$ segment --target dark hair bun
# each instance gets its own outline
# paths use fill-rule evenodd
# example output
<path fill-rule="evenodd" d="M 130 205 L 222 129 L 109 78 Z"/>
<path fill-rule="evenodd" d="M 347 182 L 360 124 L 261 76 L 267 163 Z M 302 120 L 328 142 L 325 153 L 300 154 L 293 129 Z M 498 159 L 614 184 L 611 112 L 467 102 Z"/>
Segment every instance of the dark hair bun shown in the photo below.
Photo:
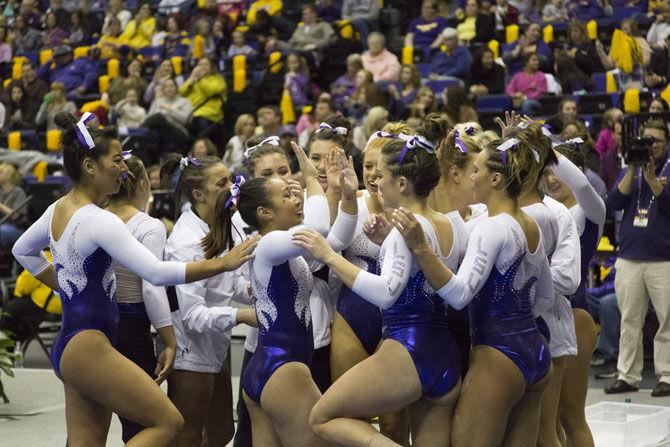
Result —
<path fill-rule="evenodd" d="M 73 115 L 67 112 L 60 112 L 54 117 L 54 121 L 56 125 L 67 132 L 73 131 L 76 128 L 77 120 Z"/>

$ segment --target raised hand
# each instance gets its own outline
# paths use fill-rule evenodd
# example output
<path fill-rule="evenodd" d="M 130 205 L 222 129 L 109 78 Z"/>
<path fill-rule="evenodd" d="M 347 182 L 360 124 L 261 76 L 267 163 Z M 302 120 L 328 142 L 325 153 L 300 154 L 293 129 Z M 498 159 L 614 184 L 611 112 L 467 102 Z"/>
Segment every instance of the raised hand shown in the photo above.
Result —
<path fill-rule="evenodd" d="M 316 180 L 317 174 L 316 168 L 309 159 L 302 148 L 296 143 L 292 140 L 291 146 L 297 158 L 299 164 L 300 170 L 306 180 L 311 178 Z"/>
<path fill-rule="evenodd" d="M 381 246 L 393 227 L 388 221 L 384 215 L 380 214 L 370 214 L 363 224 L 363 231 L 370 241 Z"/>
<path fill-rule="evenodd" d="M 355 196 L 358 190 L 359 182 L 355 171 L 353 162 L 353 158 L 350 156 L 347 161 L 343 156 L 345 163 L 344 168 L 340 171 L 339 183 L 343 196 Z"/>

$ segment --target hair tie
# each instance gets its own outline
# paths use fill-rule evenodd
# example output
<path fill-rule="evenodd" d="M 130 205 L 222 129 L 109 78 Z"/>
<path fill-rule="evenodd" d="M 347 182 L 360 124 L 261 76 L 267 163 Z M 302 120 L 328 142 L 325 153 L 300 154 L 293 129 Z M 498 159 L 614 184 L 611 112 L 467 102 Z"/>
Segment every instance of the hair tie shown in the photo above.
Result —
<path fill-rule="evenodd" d="M 231 185 L 230 190 L 230 196 L 227 200 L 225 204 L 225 208 L 228 208 L 233 202 L 236 206 L 239 204 L 240 196 L 240 192 L 241 186 L 245 183 L 246 179 L 242 175 L 238 175 L 235 182 Z"/>
<path fill-rule="evenodd" d="M 85 112 L 81 117 L 77 123 L 75 128 L 75 132 L 79 142 L 85 149 L 89 150 L 94 148 L 95 144 L 93 139 L 86 125 L 86 124 L 92 120 L 97 117 L 95 115 L 89 112 Z"/>
<path fill-rule="evenodd" d="M 572 145 L 576 147 L 578 147 L 585 142 L 584 141 L 581 137 L 576 137 L 568 140 L 562 141 L 564 140 L 559 140 L 553 143 L 552 142 L 552 147 L 556 147 L 562 145 Z"/>
<path fill-rule="evenodd" d="M 518 146 L 519 140 L 515 138 L 511 138 L 495 148 L 501 152 L 502 162 L 503 164 L 507 164 L 507 151 L 511 149 L 511 150 L 515 151 Z"/>
<path fill-rule="evenodd" d="M 469 125 L 464 128 L 465 132 L 468 136 L 472 136 L 475 134 L 475 130 L 474 126 L 470 125 Z"/>
<path fill-rule="evenodd" d="M 430 154 L 435 154 L 435 144 L 421 135 L 414 135 L 410 136 L 403 133 L 400 133 L 397 137 L 405 141 L 405 145 L 399 155 L 398 160 L 398 164 L 402 164 L 403 161 L 408 151 L 411 149 L 413 150 L 416 146 L 420 147 Z"/>
<path fill-rule="evenodd" d="M 254 151 L 255 151 L 265 144 L 269 144 L 275 146 L 279 146 L 280 138 L 277 136 L 270 136 L 261 141 L 260 143 L 251 147 L 247 148 L 244 154 L 245 159 L 248 159 Z"/>
<path fill-rule="evenodd" d="M 180 164 L 179 169 L 181 173 L 187 166 L 191 165 L 197 167 L 201 166 L 201 162 L 197 159 L 189 157 L 184 157 L 180 160 Z"/>
<path fill-rule="evenodd" d="M 464 143 L 461 139 L 460 136 L 460 131 L 457 130 L 455 136 L 455 143 L 458 148 L 463 154 L 467 154 L 469 152 L 466 145 Z M 466 132 L 467 134 L 467 129 Z"/>
<path fill-rule="evenodd" d="M 122 152 L 122 158 L 124 161 L 129 159 L 132 155 L 132 150 L 125 150 L 123 151 Z"/>
<path fill-rule="evenodd" d="M 366 147 L 373 141 L 377 139 L 383 138 L 387 138 L 392 139 L 398 138 L 398 135 L 382 131 L 376 131 L 371 135 L 366 144 Z"/>
<path fill-rule="evenodd" d="M 347 136 L 348 132 L 348 129 L 344 127 L 339 126 L 333 128 L 330 124 L 324 122 L 320 123 L 319 128 L 314 133 L 318 133 L 324 130 L 330 130 L 335 133 L 342 136 Z"/>

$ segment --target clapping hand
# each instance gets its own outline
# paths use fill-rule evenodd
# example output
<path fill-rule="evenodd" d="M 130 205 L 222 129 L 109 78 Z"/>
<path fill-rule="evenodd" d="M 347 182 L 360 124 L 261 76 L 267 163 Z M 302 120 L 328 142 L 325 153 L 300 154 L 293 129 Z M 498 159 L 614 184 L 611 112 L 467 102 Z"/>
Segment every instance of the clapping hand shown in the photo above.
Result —
<path fill-rule="evenodd" d="M 393 226 L 386 218 L 383 214 L 370 214 L 363 224 L 363 231 L 370 241 L 381 246 L 393 227 Z"/>

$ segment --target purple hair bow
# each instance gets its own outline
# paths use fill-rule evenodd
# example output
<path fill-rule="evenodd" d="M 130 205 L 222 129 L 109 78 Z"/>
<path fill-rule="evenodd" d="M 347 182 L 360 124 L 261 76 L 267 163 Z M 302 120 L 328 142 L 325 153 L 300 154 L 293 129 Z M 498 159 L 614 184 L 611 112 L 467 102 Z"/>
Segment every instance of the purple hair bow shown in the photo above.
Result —
<path fill-rule="evenodd" d="M 95 144 L 93 139 L 87 127 L 87 123 L 97 117 L 89 112 L 85 112 L 77 123 L 75 131 L 78 140 L 83 147 L 89 150 L 94 148 Z"/>

